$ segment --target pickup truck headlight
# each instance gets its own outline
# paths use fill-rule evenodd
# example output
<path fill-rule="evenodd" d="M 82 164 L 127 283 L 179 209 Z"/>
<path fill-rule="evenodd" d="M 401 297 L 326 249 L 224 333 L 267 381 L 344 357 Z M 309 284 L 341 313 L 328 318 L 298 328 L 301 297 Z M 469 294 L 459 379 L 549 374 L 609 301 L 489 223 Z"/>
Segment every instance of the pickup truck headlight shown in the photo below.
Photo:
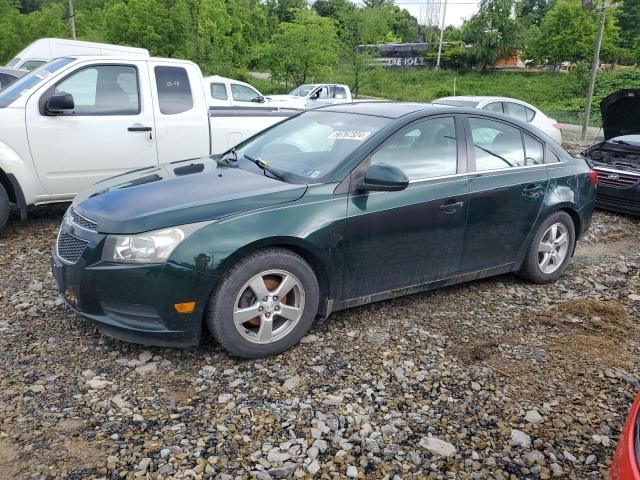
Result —
<path fill-rule="evenodd" d="M 122 263 L 161 263 L 167 260 L 176 247 L 186 238 L 210 222 L 202 222 L 191 224 L 148 232 L 134 235 L 108 235 L 105 244 L 102 255 L 102 261 Z"/>

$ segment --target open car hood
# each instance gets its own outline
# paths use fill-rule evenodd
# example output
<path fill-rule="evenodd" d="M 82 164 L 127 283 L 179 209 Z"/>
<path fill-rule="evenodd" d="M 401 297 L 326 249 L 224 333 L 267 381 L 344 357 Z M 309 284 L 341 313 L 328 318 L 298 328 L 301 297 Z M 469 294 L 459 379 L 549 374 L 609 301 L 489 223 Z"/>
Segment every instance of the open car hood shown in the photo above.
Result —
<path fill-rule="evenodd" d="M 616 92 L 603 99 L 600 104 L 600 108 L 602 117 L 604 136 L 606 140 L 625 135 L 640 134 L 640 89 L 624 89 Z"/>

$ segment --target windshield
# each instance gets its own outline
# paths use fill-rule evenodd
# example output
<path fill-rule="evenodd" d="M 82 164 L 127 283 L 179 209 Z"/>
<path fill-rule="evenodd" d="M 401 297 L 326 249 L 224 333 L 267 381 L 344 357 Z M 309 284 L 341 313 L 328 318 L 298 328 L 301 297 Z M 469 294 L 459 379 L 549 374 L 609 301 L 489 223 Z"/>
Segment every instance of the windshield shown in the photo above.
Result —
<path fill-rule="evenodd" d="M 290 95 L 294 96 L 305 97 L 316 87 L 313 85 L 301 85 L 296 88 L 290 92 Z"/>
<path fill-rule="evenodd" d="M 391 119 L 372 116 L 337 112 L 308 111 L 289 120 L 278 124 L 236 147 L 235 154 L 240 167 L 261 173 L 260 168 L 255 165 L 254 160 L 260 160 L 267 163 L 268 167 L 281 177 L 284 181 L 303 184 L 320 183 L 340 164 L 369 138 L 392 121 Z M 232 150 L 225 158 L 234 159 Z"/>
<path fill-rule="evenodd" d="M 0 108 L 4 108 L 8 106 L 26 92 L 40 83 L 50 75 L 74 60 L 73 58 L 58 58 L 34 70 L 0 92 Z"/>

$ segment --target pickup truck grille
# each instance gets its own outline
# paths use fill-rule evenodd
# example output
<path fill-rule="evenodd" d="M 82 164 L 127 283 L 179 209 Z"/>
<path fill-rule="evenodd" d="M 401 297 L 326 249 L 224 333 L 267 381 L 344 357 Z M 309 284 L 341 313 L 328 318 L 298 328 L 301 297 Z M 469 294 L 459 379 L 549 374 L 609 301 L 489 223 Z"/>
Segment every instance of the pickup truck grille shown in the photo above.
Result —
<path fill-rule="evenodd" d="M 96 223 L 79 214 L 75 211 L 73 207 L 70 207 L 69 212 L 70 217 L 72 222 L 81 228 L 92 231 L 96 231 L 97 227 Z"/>
<path fill-rule="evenodd" d="M 596 169 L 598 173 L 598 184 L 600 185 L 621 188 L 627 188 L 636 185 L 640 180 L 640 176 L 627 174 L 619 172 L 612 172 L 614 171 Z"/>
<path fill-rule="evenodd" d="M 57 250 L 58 256 L 66 262 L 75 264 L 81 257 L 88 243 L 87 241 L 78 238 L 71 234 L 61 232 L 58 237 L 57 244 Z"/>

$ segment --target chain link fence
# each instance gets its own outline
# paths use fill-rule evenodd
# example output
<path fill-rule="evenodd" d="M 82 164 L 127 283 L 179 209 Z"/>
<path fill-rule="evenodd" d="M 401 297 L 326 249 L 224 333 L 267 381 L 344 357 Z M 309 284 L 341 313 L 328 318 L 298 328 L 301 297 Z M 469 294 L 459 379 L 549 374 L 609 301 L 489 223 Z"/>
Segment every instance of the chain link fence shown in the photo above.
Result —
<path fill-rule="evenodd" d="M 562 133 L 562 137 L 563 143 L 567 143 L 575 145 L 588 146 L 603 138 L 602 125 L 599 114 L 592 114 L 584 140 L 582 137 L 582 132 L 583 112 L 551 111 L 544 111 L 548 117 L 555 119 L 560 126 Z"/>

